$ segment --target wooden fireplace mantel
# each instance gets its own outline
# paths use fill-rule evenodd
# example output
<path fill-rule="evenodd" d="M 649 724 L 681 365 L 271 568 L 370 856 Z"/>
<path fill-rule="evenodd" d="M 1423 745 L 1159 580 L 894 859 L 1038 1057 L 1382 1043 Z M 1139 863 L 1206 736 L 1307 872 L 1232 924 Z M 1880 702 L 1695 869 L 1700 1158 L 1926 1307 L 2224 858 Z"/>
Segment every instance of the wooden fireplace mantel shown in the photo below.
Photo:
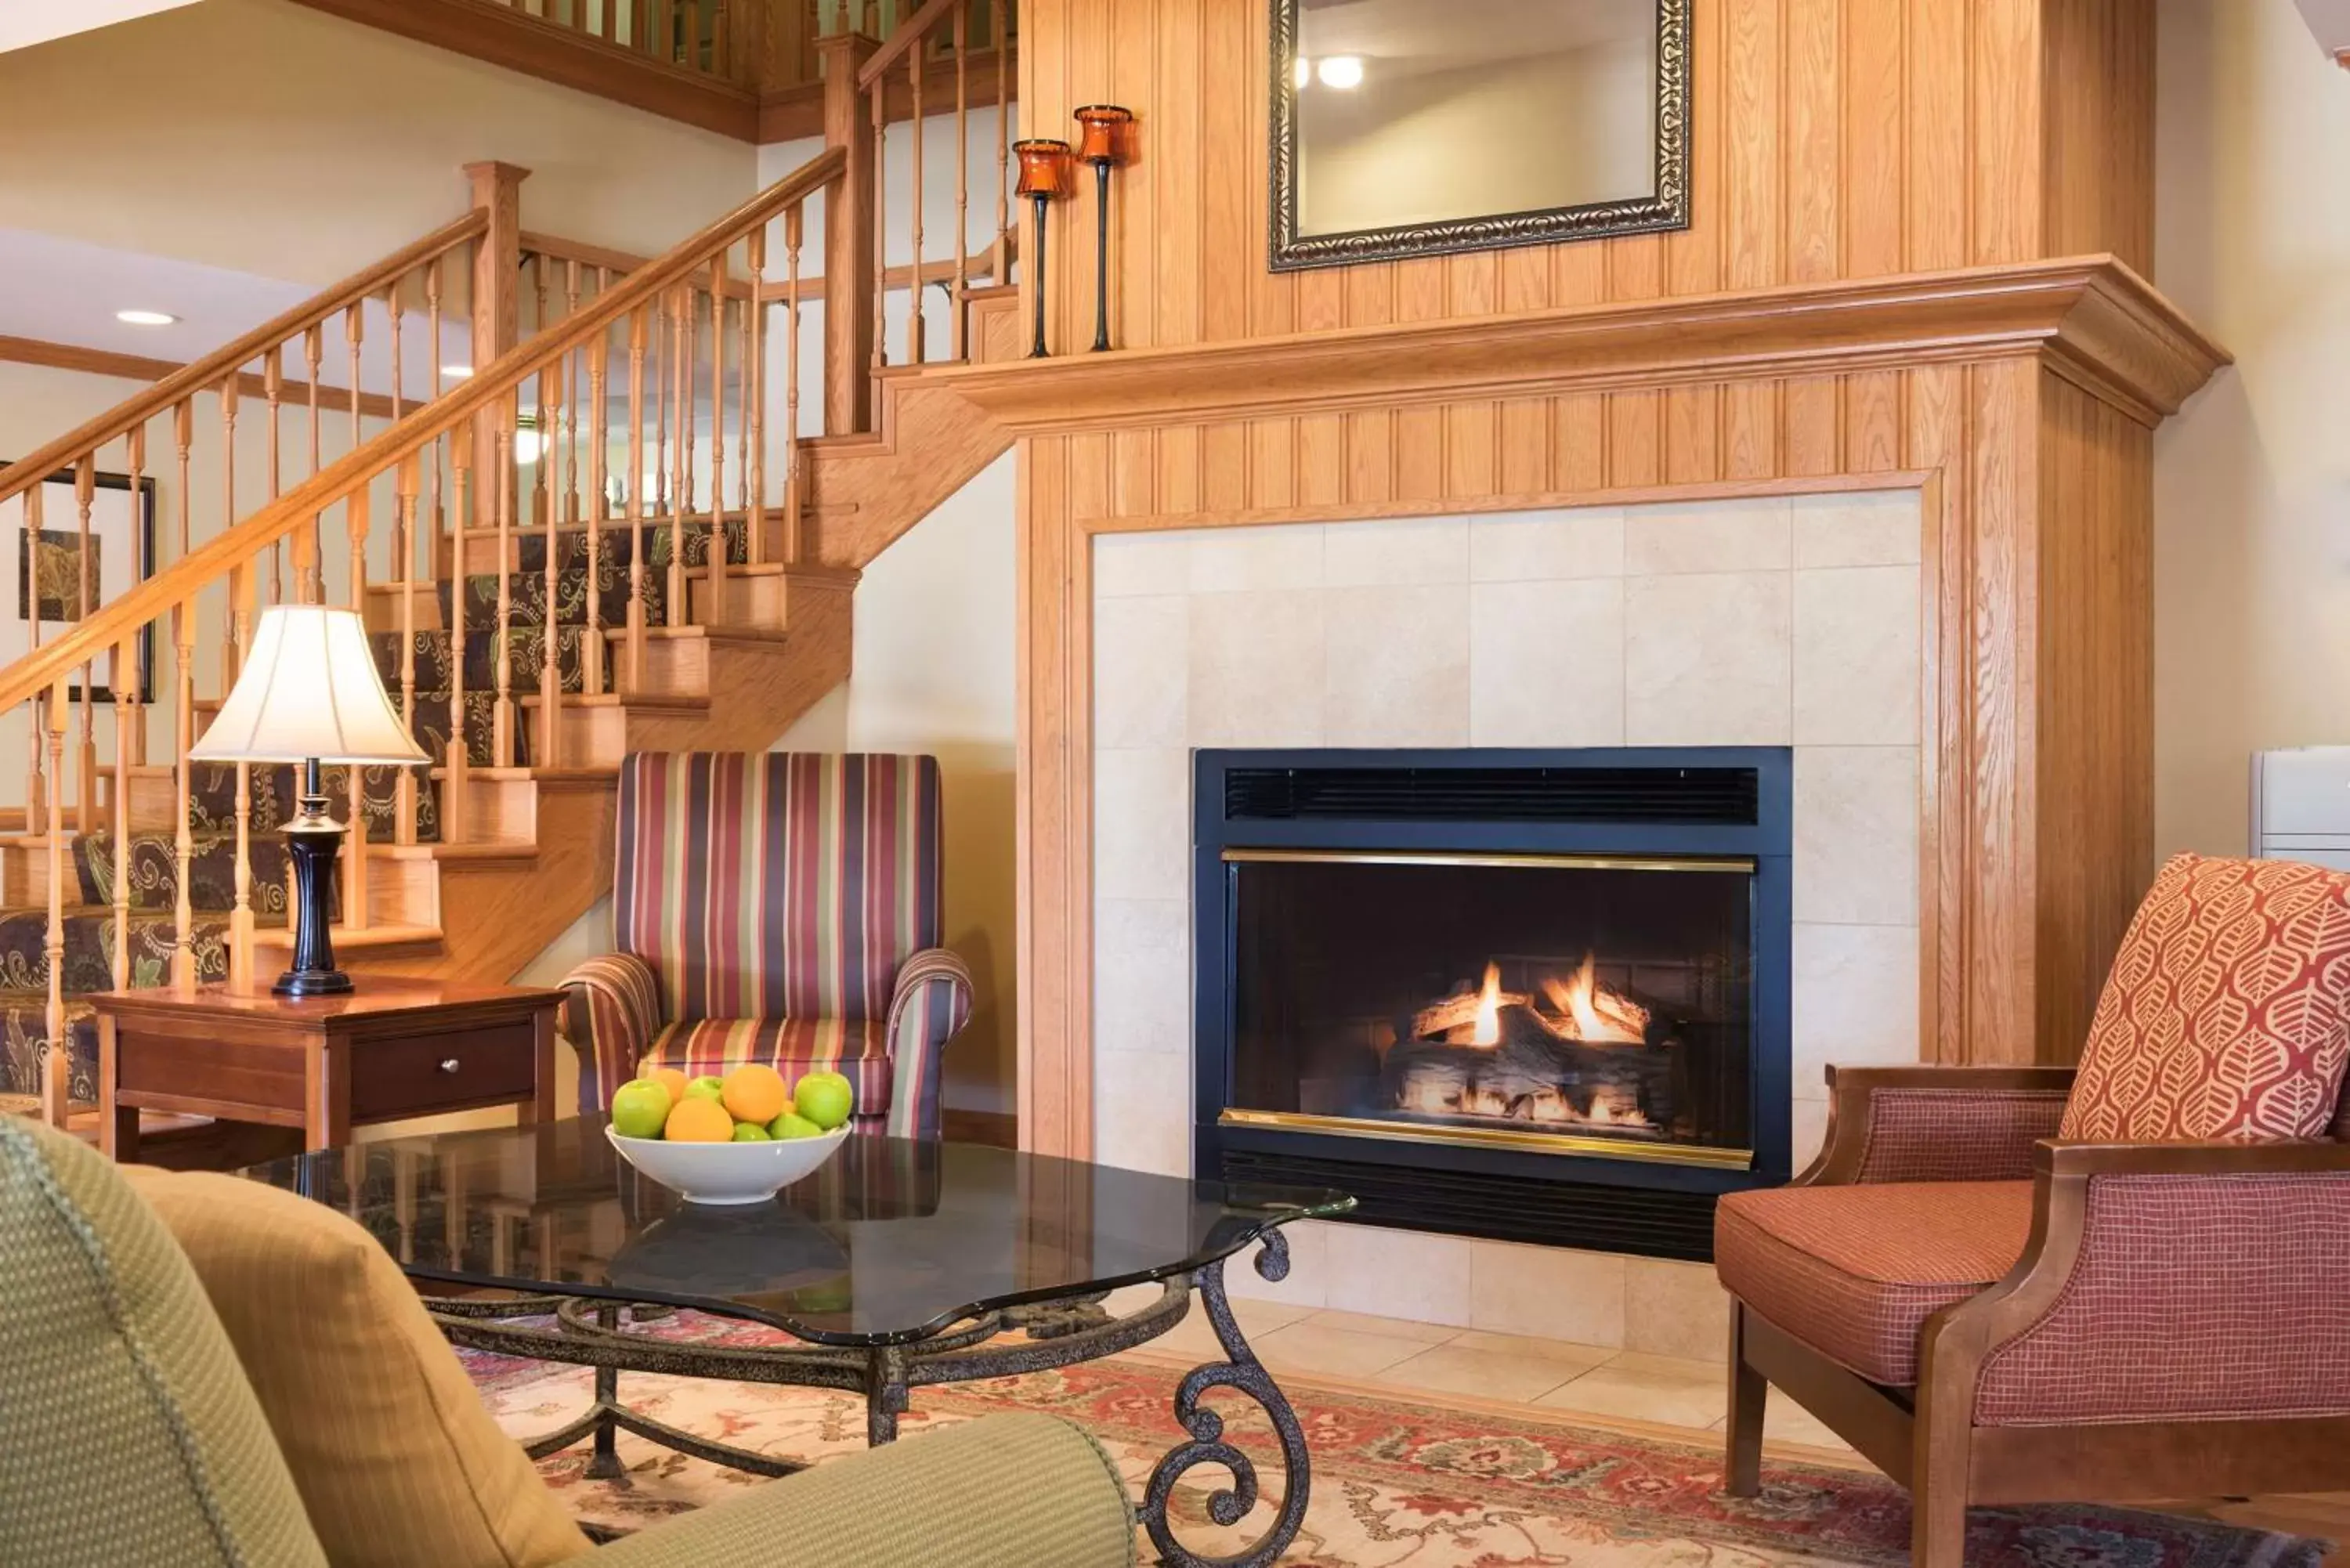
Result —
<path fill-rule="evenodd" d="M 2148 283 L 2113 255 L 2095 256 L 1659 300 L 1302 333 L 1177 347 L 1082 354 L 947 369 L 932 375 L 1019 434 L 1112 430 L 1182 417 L 1220 420 L 1405 403 L 1671 388 L 1730 380 L 1853 374 L 2028 354 L 2148 427 L 2176 410 L 2230 358 Z"/>
<path fill-rule="evenodd" d="M 2074 1059 L 2113 949 L 2153 869 L 2152 434 L 2229 357 L 2128 266 L 2102 256 L 1064 357 L 936 375 L 1016 432 L 1020 457 L 1019 1122 L 1027 1147 L 1080 1156 L 1092 1153 L 1092 536 L 1102 532 L 1347 520 L 1860 488 L 1917 488 L 1922 521 L 1919 1041 L 1929 1061 L 2026 1064 Z"/>

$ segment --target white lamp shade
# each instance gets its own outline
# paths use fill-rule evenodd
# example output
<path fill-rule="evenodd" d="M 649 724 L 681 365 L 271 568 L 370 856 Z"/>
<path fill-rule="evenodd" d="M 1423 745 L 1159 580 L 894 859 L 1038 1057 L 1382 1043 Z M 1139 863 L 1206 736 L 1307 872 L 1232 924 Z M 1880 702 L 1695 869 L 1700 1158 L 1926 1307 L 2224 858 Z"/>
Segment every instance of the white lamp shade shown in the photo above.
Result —
<path fill-rule="evenodd" d="M 351 763 L 414 764 L 430 761 L 406 732 L 379 674 L 359 612 L 313 605 L 278 605 L 264 610 L 242 670 L 222 709 L 188 754 L 196 760 L 296 762 L 308 759 Z"/>

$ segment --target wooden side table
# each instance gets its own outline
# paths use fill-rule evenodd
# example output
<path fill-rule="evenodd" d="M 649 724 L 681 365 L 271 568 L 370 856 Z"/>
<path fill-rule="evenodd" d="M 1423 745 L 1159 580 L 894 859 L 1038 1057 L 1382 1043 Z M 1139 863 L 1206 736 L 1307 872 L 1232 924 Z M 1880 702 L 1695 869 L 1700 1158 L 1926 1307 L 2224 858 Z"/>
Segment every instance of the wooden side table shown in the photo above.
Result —
<path fill-rule="evenodd" d="M 111 992 L 91 995 L 99 1027 L 100 1150 L 121 1161 L 137 1158 L 141 1108 L 300 1129 L 307 1149 L 343 1147 L 354 1127 L 512 1103 L 525 1123 L 553 1118 L 558 991 L 362 976 L 353 994 L 292 1000 L 269 994 L 236 995 L 222 986 Z"/>

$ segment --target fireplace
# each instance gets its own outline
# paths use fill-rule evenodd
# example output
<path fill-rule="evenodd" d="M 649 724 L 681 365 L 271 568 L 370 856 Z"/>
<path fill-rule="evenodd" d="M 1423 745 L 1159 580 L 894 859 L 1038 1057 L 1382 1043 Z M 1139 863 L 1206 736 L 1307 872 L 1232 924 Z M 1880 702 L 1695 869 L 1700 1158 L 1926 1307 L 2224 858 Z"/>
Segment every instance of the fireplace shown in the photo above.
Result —
<path fill-rule="evenodd" d="M 1789 753 L 1774 748 L 1525 752 L 1200 752 L 1196 761 L 1195 823 L 1198 1010 L 1197 1168 L 1238 1179 L 1309 1179 L 1356 1191 L 1367 1222 L 1680 1257 L 1706 1257 L 1715 1196 L 1788 1176 Z"/>

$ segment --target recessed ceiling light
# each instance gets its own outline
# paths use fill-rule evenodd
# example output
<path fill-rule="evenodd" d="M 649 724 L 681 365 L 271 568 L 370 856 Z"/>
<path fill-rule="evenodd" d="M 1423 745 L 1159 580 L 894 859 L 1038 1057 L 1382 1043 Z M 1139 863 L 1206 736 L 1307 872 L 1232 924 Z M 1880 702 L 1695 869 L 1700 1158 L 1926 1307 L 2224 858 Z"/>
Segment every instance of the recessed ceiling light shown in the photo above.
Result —
<path fill-rule="evenodd" d="M 461 379 L 470 377 L 474 373 L 472 366 L 463 364 L 444 364 L 440 367 L 440 372 L 442 376 L 454 379 Z"/>
<path fill-rule="evenodd" d="M 1310 84 L 1313 75 L 1313 61 L 1301 55 L 1295 61 L 1294 71 L 1294 83 L 1296 88 L 1303 88 Z"/>
<path fill-rule="evenodd" d="M 1363 61 L 1357 56 L 1337 56 L 1325 58 L 1316 67 L 1318 79 L 1324 86 L 1342 89 L 1355 88 L 1361 83 L 1364 74 Z"/>
<path fill-rule="evenodd" d="M 128 308 L 116 311 L 116 318 L 122 323 L 135 326 L 155 327 L 165 327 L 176 324 L 180 318 L 171 314 L 147 309 Z"/>

